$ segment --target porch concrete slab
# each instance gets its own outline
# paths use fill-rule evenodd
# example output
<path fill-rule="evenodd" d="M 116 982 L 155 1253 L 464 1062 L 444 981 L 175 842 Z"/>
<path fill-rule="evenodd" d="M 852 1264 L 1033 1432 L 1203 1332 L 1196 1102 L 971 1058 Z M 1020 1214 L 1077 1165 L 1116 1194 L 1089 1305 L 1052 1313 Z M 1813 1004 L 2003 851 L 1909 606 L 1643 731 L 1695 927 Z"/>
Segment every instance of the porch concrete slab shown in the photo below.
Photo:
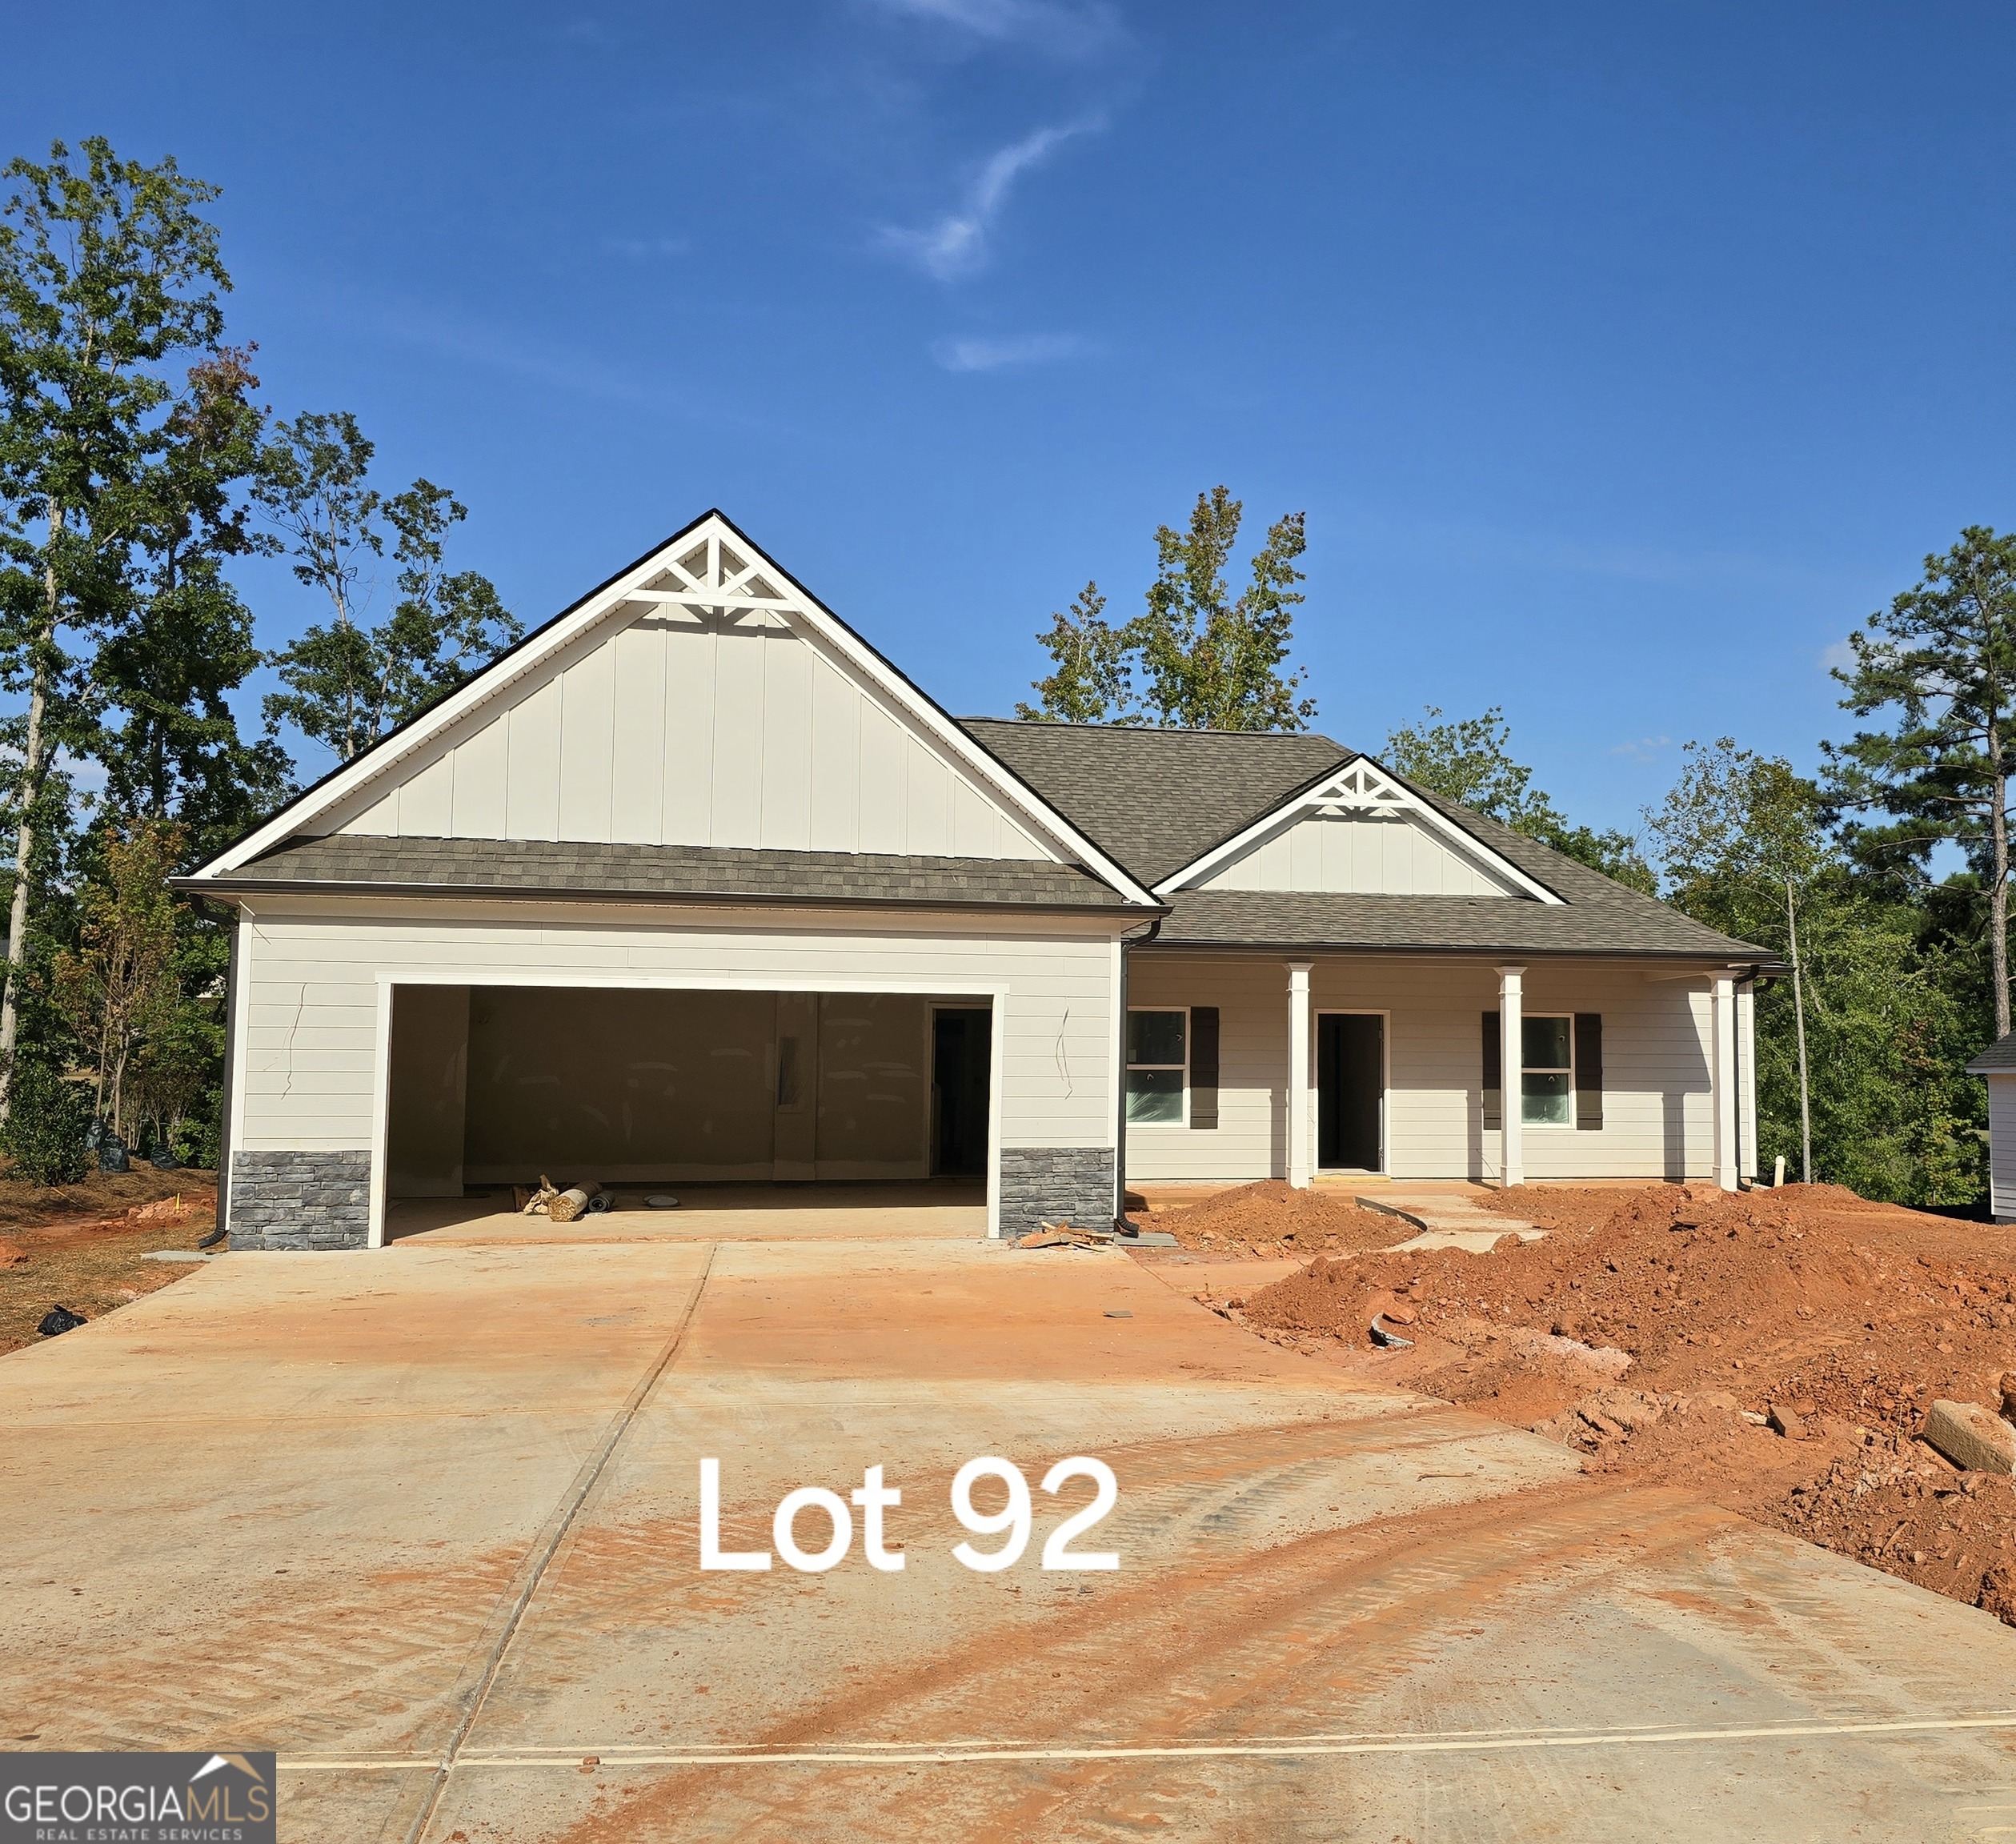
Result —
<path fill-rule="evenodd" d="M 1623 1489 L 1564 1448 L 1429 1399 L 1365 1385 L 1234 1329 L 1116 1250 L 1048 1261 L 996 1245 L 926 1237 L 522 1246 L 430 1244 L 373 1255 L 235 1255 L 64 1339 L 0 1359 L 0 1388 L 18 1410 L 0 1465 L 12 1517 L 0 1525 L 0 1696 L 16 1746 L 276 1747 L 283 1758 L 282 1835 L 336 1841 L 1029 1837 L 1914 1839 L 1967 1835 L 1971 1809 L 2013 1800 L 2016 1635 L 1990 1618 L 1673 1493 Z M 907 1566 L 879 1573 L 855 1549 L 829 1573 L 703 1572 L 697 1566 L 699 1460 L 721 1461 L 725 1545 L 768 1549 L 776 1498 L 800 1485 L 846 1493 L 876 1463 L 904 1496 L 888 1527 Z M 1036 1483 L 1036 1536 L 1015 1567 L 975 1573 L 952 1558 L 952 1473 L 982 1453 L 1012 1458 Z M 1084 1453 L 1114 1467 L 1119 1506 L 1076 1546 L 1120 1553 L 1115 1572 L 1043 1569 L 1045 1534 L 1089 1489 L 1040 1489 L 1048 1465 Z"/>

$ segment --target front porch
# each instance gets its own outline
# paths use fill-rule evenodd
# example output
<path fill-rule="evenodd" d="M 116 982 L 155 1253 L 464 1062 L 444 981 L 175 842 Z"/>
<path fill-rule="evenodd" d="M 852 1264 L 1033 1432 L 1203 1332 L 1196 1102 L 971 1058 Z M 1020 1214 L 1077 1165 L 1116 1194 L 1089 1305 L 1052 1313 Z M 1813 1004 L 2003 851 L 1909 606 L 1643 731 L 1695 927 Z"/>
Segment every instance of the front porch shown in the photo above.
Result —
<path fill-rule="evenodd" d="M 1729 1190 L 1755 1174 L 1754 1066 L 1749 969 L 1661 960 L 1534 956 L 1518 962 L 1448 954 L 1325 954 L 1290 960 L 1277 954 L 1143 949 L 1128 957 L 1126 1175 L 1134 1189 L 1180 1184 L 1443 1180 L 1489 1185 L 1600 1181 L 1709 1182 Z"/>

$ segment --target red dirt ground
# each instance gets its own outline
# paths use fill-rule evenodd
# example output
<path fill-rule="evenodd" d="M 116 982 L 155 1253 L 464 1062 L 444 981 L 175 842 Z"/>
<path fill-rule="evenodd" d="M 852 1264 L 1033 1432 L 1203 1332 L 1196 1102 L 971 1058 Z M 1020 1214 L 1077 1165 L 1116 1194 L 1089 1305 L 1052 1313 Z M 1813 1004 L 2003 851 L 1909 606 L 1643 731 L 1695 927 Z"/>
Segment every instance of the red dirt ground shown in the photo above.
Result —
<path fill-rule="evenodd" d="M 1729 1197 L 1709 1189 L 1657 1186 L 1631 1190 L 1525 1187 L 1490 1196 L 1490 1206 L 1551 1229 L 1545 1240 L 1473 1256 L 1458 1250 L 1324 1254 L 1299 1273 L 1222 1309 L 1274 1341 L 1329 1352 L 1378 1375 L 1567 1441 L 1588 1454 L 1588 1469 L 1692 1487 L 1719 1504 L 2016 1622 L 2016 1488 L 2008 1477 L 1961 1473 L 1917 1437 L 1930 1401 L 1945 1397 L 1996 1405 L 1999 1375 L 2016 1365 L 2016 1232 L 1870 1203 L 1834 1186 L 1793 1186 Z M 1378 1310 L 1413 1348 L 1378 1352 L 1367 1328 Z M 1216 1234 L 1240 1241 L 1237 1210 L 1224 1209 Z M 1759 1423 L 1775 1411 L 1790 1435 Z"/>
<path fill-rule="evenodd" d="M 75 1186 L 38 1189 L 0 1179 L 0 1354 L 39 1341 L 38 1324 L 56 1304 L 92 1320 L 182 1277 L 195 1266 L 145 1260 L 152 1249 L 190 1249 L 214 1224 L 216 1209 L 215 1174 L 192 1169 L 168 1174 L 139 1167 L 126 1175 L 98 1175 Z"/>

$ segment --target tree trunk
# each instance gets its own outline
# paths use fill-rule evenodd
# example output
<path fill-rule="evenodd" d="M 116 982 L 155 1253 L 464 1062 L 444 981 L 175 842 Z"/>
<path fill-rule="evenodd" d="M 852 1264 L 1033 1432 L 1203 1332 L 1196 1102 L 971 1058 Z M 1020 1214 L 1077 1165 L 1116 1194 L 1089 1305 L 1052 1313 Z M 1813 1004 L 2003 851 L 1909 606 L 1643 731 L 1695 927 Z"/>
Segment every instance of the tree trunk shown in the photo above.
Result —
<path fill-rule="evenodd" d="M 19 812 L 15 857 L 15 880 L 10 908 L 4 991 L 0 992 L 0 1124 L 7 1119 L 10 1107 L 28 923 L 30 864 L 34 844 L 34 812 L 42 779 L 43 730 L 48 697 L 47 646 L 38 647 L 29 707 L 25 752 L 17 788 Z M 53 643 L 60 603 L 54 555 L 45 570 L 45 607 L 42 641 Z M 52 505 L 50 515 L 52 551 L 63 527 L 62 511 Z"/>
<path fill-rule="evenodd" d="M 1811 1150 L 1809 1064 L 1803 1005 L 1802 976 L 1797 932 L 1796 913 L 1792 881 L 1789 876 L 1786 881 L 1790 951 L 1793 975 L 1798 1066 L 1802 1137 L 1802 1181 L 1810 1185 L 1813 1181 Z"/>

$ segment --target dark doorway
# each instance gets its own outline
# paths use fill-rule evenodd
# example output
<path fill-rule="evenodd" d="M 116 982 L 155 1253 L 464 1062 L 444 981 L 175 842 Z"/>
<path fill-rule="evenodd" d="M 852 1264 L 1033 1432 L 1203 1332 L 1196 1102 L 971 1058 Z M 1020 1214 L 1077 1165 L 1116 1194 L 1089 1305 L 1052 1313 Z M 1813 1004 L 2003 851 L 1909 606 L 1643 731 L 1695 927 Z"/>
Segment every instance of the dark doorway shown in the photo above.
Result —
<path fill-rule="evenodd" d="M 1383 1017 L 1377 1015 L 1320 1014 L 1317 1021 L 1317 1165 L 1328 1169 L 1381 1169 L 1381 1120 L 1384 1086 Z"/>
<path fill-rule="evenodd" d="M 932 1108 L 933 1173 L 947 1175 L 984 1174 L 988 1154 L 992 1019 L 991 1009 L 940 1008 L 933 1012 Z"/>

